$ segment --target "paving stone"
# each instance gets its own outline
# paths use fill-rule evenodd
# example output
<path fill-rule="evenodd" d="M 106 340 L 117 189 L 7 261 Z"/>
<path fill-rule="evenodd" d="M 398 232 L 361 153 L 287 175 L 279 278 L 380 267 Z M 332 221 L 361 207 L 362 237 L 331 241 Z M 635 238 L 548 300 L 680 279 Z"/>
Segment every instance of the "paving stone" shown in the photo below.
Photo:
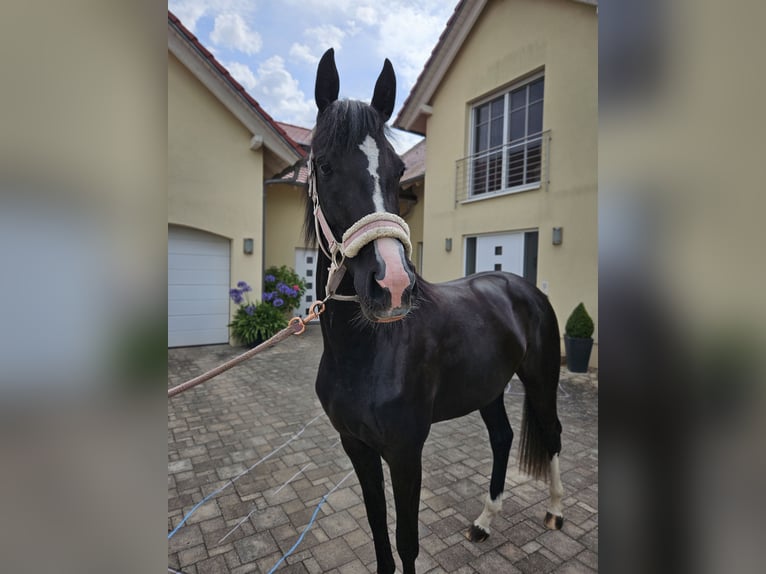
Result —
<path fill-rule="evenodd" d="M 465 565 L 474 558 L 473 554 L 467 550 L 462 545 L 458 544 L 447 548 L 434 556 L 435 559 L 446 571 L 451 572 Z"/>
<path fill-rule="evenodd" d="M 544 574 L 553 571 L 556 566 L 553 562 L 538 552 L 536 552 L 529 555 L 515 564 L 518 569 L 525 574 Z"/>
<path fill-rule="evenodd" d="M 183 550 L 178 553 L 178 562 L 180 567 L 185 567 L 196 563 L 208 558 L 207 550 L 204 544 L 200 544 L 191 548 Z"/>
<path fill-rule="evenodd" d="M 520 571 L 516 568 L 507 560 L 503 556 L 498 553 L 487 553 L 471 562 L 470 566 L 472 566 L 477 572 L 488 573 L 501 573 L 508 574 L 519 573 Z"/>
<path fill-rule="evenodd" d="M 568 560 L 586 548 L 577 541 L 572 539 L 561 531 L 549 531 L 537 538 L 537 541 L 563 559 Z"/>
<path fill-rule="evenodd" d="M 257 534 L 238 540 L 233 544 L 236 550 L 242 563 L 246 563 L 262 557 L 265 555 L 278 550 L 277 545 L 269 533 L 257 533 Z"/>
<path fill-rule="evenodd" d="M 168 405 L 168 529 L 174 528 L 200 499 L 236 477 L 236 482 L 193 513 L 168 542 L 168 565 L 189 574 L 208 572 L 268 572 L 293 545 L 310 521 L 318 502 L 352 468 L 312 389 L 321 352 L 321 333 L 313 325 L 303 334 L 225 373 L 212 382 L 175 397 Z M 562 368 L 559 413 L 563 428 L 561 461 L 565 523 L 562 531 L 547 531 L 542 523 L 549 495 L 547 485 L 517 471 L 518 439 L 513 443 L 506 483 L 506 500 L 492 524 L 492 534 L 486 542 L 477 545 L 465 540 L 464 533 L 481 511 L 489 485 L 492 454 L 479 413 L 434 425 L 423 450 L 423 476 L 419 518 L 420 548 L 417 573 L 588 573 L 598 570 L 598 493 L 597 374 L 573 375 Z M 353 474 L 323 505 L 299 546 L 280 566 L 279 573 L 350 574 L 376 571 L 374 548 L 358 481 Z M 241 353 L 241 349 L 225 346 L 168 349 L 168 383 L 177 384 Z M 506 405 L 511 426 L 519 433 L 523 400 L 519 394 L 506 393 Z M 389 534 L 395 546 L 395 516 L 389 471 L 384 463 Z M 222 545 L 217 542 L 255 508 L 251 516 Z M 296 439 L 284 444 L 316 416 L 320 416 Z M 268 455 L 267 459 L 237 478 L 239 474 Z M 306 464 L 310 464 L 301 475 L 291 478 Z M 395 553 L 399 571 L 402 563 Z"/>
<path fill-rule="evenodd" d="M 357 558 L 352 550 L 342 538 L 337 538 L 320 544 L 314 548 L 313 554 L 319 564 L 324 572 L 343 565 Z"/>
<path fill-rule="evenodd" d="M 198 574 L 228 574 L 230 571 L 223 556 L 217 556 L 203 561 L 196 564 Z"/>

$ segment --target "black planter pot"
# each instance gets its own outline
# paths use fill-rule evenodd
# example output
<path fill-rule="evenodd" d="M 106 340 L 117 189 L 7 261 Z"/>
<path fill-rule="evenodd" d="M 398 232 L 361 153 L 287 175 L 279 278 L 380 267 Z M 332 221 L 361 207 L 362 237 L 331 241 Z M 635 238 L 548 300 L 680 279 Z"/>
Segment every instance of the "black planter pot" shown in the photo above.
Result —
<path fill-rule="evenodd" d="M 593 344 L 593 338 L 573 338 L 566 335 L 564 337 L 566 356 L 567 368 L 572 372 L 584 373 L 588 371 L 589 360 Z"/>

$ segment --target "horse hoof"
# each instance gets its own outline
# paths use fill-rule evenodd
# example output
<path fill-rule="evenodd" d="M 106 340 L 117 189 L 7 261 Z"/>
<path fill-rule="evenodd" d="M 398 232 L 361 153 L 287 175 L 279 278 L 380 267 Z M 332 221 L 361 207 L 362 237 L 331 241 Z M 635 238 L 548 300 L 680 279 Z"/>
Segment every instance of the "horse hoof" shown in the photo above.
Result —
<path fill-rule="evenodd" d="M 547 511 L 545 518 L 544 523 L 547 528 L 551 530 L 560 530 L 563 525 L 563 516 L 558 516 L 551 513 Z"/>
<path fill-rule="evenodd" d="M 470 528 L 465 535 L 468 540 L 472 542 L 483 542 L 489 537 L 489 533 L 482 528 L 474 524 Z"/>

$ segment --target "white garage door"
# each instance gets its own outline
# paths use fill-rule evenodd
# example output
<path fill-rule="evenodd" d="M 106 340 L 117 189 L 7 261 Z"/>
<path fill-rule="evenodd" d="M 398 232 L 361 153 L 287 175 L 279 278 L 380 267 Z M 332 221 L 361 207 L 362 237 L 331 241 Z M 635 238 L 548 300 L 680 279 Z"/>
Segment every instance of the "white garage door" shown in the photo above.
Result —
<path fill-rule="evenodd" d="M 168 230 L 168 347 L 228 343 L 229 302 L 228 295 L 230 279 L 230 243 L 228 239 L 198 230 L 180 227 L 170 226 Z"/>

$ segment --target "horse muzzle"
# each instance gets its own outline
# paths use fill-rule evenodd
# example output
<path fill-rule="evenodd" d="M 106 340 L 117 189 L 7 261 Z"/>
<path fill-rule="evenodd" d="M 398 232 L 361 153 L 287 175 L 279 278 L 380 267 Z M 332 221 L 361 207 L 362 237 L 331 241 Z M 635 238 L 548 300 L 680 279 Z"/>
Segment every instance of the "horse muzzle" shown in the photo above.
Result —
<path fill-rule="evenodd" d="M 360 298 L 365 316 L 371 321 L 381 323 L 394 322 L 402 319 L 410 312 L 415 284 L 415 274 L 411 269 L 406 257 L 404 248 L 401 242 L 391 237 L 382 237 L 372 241 L 375 258 L 374 268 L 366 280 L 367 291 L 366 296 Z"/>

